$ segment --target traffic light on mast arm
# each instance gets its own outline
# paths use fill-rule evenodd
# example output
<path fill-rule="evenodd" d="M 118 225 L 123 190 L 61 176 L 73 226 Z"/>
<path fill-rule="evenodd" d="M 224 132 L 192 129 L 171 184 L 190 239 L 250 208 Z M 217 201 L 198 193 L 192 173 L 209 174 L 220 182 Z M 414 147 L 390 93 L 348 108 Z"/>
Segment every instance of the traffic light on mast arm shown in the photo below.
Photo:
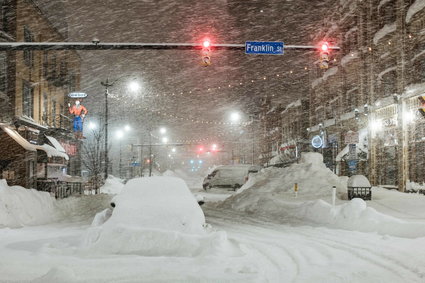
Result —
<path fill-rule="evenodd" d="M 211 43 L 209 39 L 205 39 L 202 44 L 202 51 L 201 55 L 202 55 L 201 65 L 206 67 L 210 65 L 211 65 Z"/>
<path fill-rule="evenodd" d="M 319 65 L 321 69 L 325 69 L 329 68 L 329 60 L 330 62 L 329 55 L 329 43 L 327 42 L 322 42 L 320 46 L 320 65 Z"/>

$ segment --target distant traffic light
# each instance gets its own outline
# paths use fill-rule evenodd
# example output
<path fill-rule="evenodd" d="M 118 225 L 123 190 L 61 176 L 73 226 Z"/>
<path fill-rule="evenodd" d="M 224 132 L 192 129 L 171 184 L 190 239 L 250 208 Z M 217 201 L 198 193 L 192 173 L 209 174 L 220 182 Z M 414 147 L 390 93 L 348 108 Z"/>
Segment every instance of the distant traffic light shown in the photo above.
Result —
<path fill-rule="evenodd" d="M 325 69 L 329 68 L 329 60 L 330 62 L 329 55 L 329 46 L 328 42 L 324 42 L 321 44 L 320 51 L 320 65 L 319 65 L 321 69 Z"/>
<path fill-rule="evenodd" d="M 209 39 L 205 39 L 203 42 L 202 46 L 203 46 L 201 55 L 202 55 L 201 65 L 205 66 L 206 67 L 210 65 L 211 65 L 211 51 L 210 46 L 211 48 L 211 43 Z"/>

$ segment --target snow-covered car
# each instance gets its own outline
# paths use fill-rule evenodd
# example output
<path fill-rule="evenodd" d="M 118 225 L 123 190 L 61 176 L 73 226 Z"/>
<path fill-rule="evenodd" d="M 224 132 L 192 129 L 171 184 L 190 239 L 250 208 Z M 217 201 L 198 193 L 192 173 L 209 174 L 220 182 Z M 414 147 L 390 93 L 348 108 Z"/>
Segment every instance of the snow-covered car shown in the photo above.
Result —
<path fill-rule="evenodd" d="M 246 165 L 242 164 L 240 165 L 225 165 L 217 167 L 214 171 L 206 176 L 203 182 L 203 187 L 205 190 L 210 189 L 214 187 L 233 188 L 231 189 L 236 190 L 242 186 L 248 179 L 250 173 L 256 173 L 261 170 L 261 166 L 253 165 Z"/>

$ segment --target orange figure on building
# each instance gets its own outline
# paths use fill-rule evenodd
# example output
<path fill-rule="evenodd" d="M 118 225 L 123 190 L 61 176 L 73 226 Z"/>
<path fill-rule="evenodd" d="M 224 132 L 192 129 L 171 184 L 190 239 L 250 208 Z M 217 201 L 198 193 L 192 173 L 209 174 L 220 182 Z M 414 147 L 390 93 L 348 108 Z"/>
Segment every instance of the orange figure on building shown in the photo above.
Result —
<path fill-rule="evenodd" d="M 75 105 L 71 106 L 69 102 L 68 105 L 70 114 L 74 114 L 73 125 L 74 134 L 77 139 L 81 139 L 84 138 L 82 133 L 83 131 L 83 124 L 85 116 L 88 112 L 86 108 L 82 105 L 81 105 L 79 100 L 75 100 Z"/>

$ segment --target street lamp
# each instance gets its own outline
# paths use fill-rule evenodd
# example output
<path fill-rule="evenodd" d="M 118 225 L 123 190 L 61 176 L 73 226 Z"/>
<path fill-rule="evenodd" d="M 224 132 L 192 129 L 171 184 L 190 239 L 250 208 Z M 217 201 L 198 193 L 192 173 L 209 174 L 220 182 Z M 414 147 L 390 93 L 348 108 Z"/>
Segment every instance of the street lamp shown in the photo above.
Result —
<path fill-rule="evenodd" d="M 232 123 L 236 123 L 240 121 L 241 117 L 241 115 L 237 112 L 233 112 L 232 114 L 231 112 L 230 119 Z"/>
<path fill-rule="evenodd" d="M 122 139 L 124 136 L 124 132 L 120 130 L 119 129 L 116 133 L 116 137 L 119 141 L 119 174 L 118 174 L 121 179 L 122 175 L 121 177 L 122 174 L 122 142 L 121 144 Z"/>
<path fill-rule="evenodd" d="M 165 134 L 167 131 L 165 127 L 161 127 L 159 131 L 160 131 L 161 134 Z"/>
<path fill-rule="evenodd" d="M 105 87 L 105 93 L 104 91 L 105 99 L 105 126 L 104 124 L 105 130 L 105 146 L 104 150 L 105 152 L 104 156 L 105 162 L 105 167 L 104 169 L 105 181 L 108 177 L 109 157 L 108 156 L 108 114 L 109 116 L 108 109 L 108 104 L 109 88 L 113 86 L 115 83 L 123 78 L 128 77 L 129 76 L 123 76 L 111 82 L 108 77 L 104 83 L 102 80 L 101 85 Z M 131 85 L 134 85 L 130 88 L 132 89 L 136 89 L 134 84 L 138 82 L 132 82 Z"/>
<path fill-rule="evenodd" d="M 88 127 L 90 130 L 95 130 L 97 127 L 96 123 L 92 122 L 89 122 Z"/>

